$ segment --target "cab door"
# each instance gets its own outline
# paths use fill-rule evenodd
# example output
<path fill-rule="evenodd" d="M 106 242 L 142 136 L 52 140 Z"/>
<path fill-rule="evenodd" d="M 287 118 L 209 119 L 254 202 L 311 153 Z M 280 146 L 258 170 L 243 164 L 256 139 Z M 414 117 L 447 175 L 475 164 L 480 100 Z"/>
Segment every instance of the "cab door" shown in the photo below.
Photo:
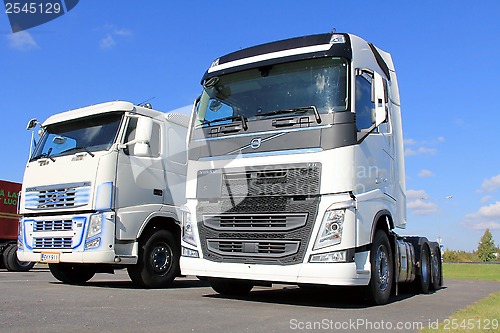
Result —
<path fill-rule="evenodd" d="M 165 190 L 165 179 L 162 149 L 162 123 L 141 116 L 131 115 L 127 117 L 127 124 L 122 146 L 118 154 L 118 161 L 116 179 L 116 193 L 115 206 L 117 210 L 117 228 L 116 233 L 118 239 L 135 239 L 143 223 L 152 212 L 160 210 L 164 202 Z M 151 125 L 149 139 L 139 138 L 138 132 L 145 130 L 140 127 L 145 122 Z"/>
<path fill-rule="evenodd" d="M 362 193 L 369 192 L 375 189 L 379 189 L 391 197 L 394 180 L 394 150 L 393 135 L 387 110 L 387 97 L 386 86 L 383 79 L 378 73 L 367 70 L 359 70 L 356 76 L 355 83 L 355 100 L 356 126 L 360 140 L 358 149 L 356 151 L 356 180 L 355 193 Z M 377 108 L 383 109 L 385 116 L 384 122 L 376 119 L 383 113 L 377 112 Z"/>

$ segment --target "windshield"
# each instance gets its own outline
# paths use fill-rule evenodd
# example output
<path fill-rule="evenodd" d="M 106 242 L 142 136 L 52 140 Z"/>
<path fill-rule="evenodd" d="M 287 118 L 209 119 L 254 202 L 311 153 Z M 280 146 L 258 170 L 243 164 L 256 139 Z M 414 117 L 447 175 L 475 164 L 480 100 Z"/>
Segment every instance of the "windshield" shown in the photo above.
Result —
<path fill-rule="evenodd" d="M 197 127 L 202 127 L 218 125 L 240 120 L 242 115 L 248 121 L 286 116 L 308 112 L 318 112 L 322 114 L 338 111 L 347 111 L 347 60 L 340 58 L 321 58 L 260 67 L 211 78 L 205 82 L 204 89 L 197 110 Z"/>
<path fill-rule="evenodd" d="M 123 113 L 108 113 L 50 125 L 46 127 L 43 135 L 33 154 L 31 159 L 59 156 L 74 153 L 78 151 L 85 151 L 89 152 L 109 149 L 114 142 L 117 134 Z"/>

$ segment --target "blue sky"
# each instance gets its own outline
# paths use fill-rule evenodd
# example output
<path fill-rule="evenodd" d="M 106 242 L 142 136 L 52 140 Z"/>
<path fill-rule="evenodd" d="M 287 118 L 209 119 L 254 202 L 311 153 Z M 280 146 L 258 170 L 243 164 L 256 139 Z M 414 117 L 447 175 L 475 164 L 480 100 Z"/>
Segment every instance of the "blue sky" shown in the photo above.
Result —
<path fill-rule="evenodd" d="M 208 66 L 218 56 L 246 47 L 275 40 L 336 30 L 356 34 L 392 54 L 398 75 L 403 110 L 408 198 L 408 225 L 403 234 L 427 235 L 431 240 L 441 236 L 446 247 L 458 250 L 474 251 L 487 226 L 492 231 L 496 245 L 500 244 L 500 162 L 498 125 L 500 121 L 499 82 L 500 22 L 500 1 L 336 1 L 330 0 L 292 1 L 142 1 L 122 0 L 82 1 L 72 11 L 50 22 L 12 35 L 7 15 L 0 11 L 0 111 L 4 118 L 0 125 L 1 179 L 21 181 L 29 149 L 30 135 L 24 128 L 30 118 L 45 119 L 53 113 L 110 100 L 122 99 L 137 103 L 155 97 L 151 102 L 156 109 L 167 111 L 191 104 L 200 91 L 199 81 Z"/>

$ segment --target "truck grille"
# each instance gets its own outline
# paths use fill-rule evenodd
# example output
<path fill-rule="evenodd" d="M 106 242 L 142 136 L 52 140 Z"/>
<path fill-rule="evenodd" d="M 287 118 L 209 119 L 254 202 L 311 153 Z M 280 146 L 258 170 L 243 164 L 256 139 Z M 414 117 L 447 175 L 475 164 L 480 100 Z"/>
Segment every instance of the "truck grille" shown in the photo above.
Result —
<path fill-rule="evenodd" d="M 40 221 L 35 221 L 34 223 L 33 230 L 36 231 L 68 231 L 73 229 L 73 222 L 70 218 L 66 220 Z"/>
<path fill-rule="evenodd" d="M 72 238 L 70 237 L 55 237 L 53 238 L 34 238 L 34 248 L 41 249 L 63 248 L 71 248 L 72 246 Z"/>
<path fill-rule="evenodd" d="M 289 265 L 303 262 L 320 202 L 319 189 L 321 170 L 321 163 L 252 167 L 245 170 L 239 169 L 214 170 L 210 172 L 202 172 L 198 174 L 198 203 L 196 211 L 197 221 L 204 258 L 216 262 L 226 262 Z M 214 188 L 214 184 L 219 184 L 220 189 Z M 205 191 L 205 186 L 214 190 Z"/>
<path fill-rule="evenodd" d="M 209 215 L 203 215 L 202 219 L 205 226 L 217 230 L 236 230 L 240 229 L 256 231 L 283 230 L 290 230 L 304 226 L 307 220 L 307 213 L 299 213 L 297 214 L 231 214 Z"/>
<path fill-rule="evenodd" d="M 214 252 L 223 255 L 250 256 L 270 258 L 271 257 L 279 257 L 297 253 L 301 241 L 270 241 L 248 240 L 244 241 L 236 240 L 207 240 L 208 249 Z"/>
<path fill-rule="evenodd" d="M 26 189 L 25 198 L 25 205 L 26 209 L 52 209 L 84 206 L 88 204 L 90 199 L 91 189 L 90 182 L 84 182 L 80 183 L 64 184 L 51 186 L 30 188 Z"/>

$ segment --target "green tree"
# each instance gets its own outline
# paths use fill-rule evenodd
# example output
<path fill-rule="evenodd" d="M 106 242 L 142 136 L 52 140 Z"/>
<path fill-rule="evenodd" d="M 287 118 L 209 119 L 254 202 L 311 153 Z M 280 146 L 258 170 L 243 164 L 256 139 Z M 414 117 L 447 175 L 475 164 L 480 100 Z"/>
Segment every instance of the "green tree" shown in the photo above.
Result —
<path fill-rule="evenodd" d="M 481 261 L 486 262 L 492 261 L 496 259 L 495 253 L 497 248 L 496 247 L 493 240 L 493 236 L 489 230 L 487 228 L 479 243 L 477 253 L 478 256 Z"/>

